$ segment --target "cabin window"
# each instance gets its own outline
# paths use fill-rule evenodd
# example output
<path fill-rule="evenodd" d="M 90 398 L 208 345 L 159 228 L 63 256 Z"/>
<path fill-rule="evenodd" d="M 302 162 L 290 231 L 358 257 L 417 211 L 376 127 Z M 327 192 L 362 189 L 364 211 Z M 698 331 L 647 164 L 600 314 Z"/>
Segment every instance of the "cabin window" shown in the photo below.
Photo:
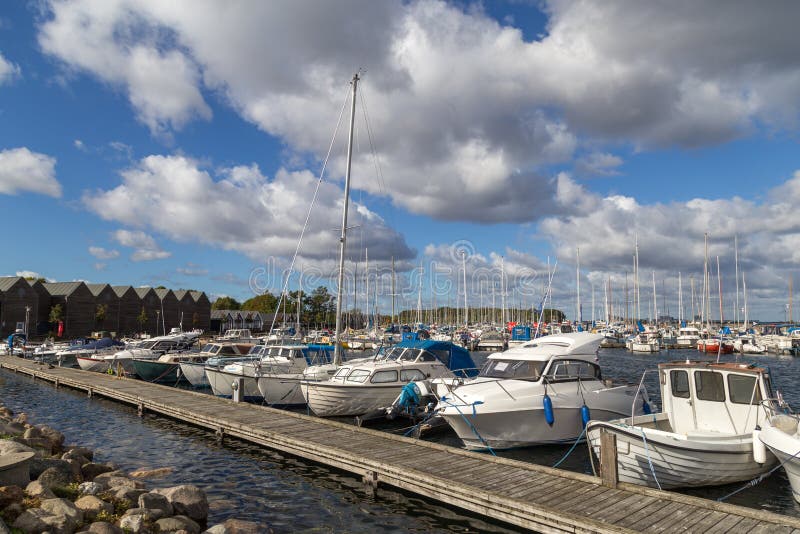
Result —
<path fill-rule="evenodd" d="M 233 355 L 237 354 L 233 347 L 234 346 L 222 346 L 218 354 L 222 354 Z"/>
<path fill-rule="evenodd" d="M 583 379 L 584 380 L 601 379 L 599 367 L 589 362 L 577 360 L 557 360 L 552 363 L 551 369 L 548 374 L 548 378 L 552 381 L 559 381 Z"/>
<path fill-rule="evenodd" d="M 348 375 L 346 380 L 349 382 L 355 382 L 362 383 L 366 381 L 370 374 L 370 371 L 365 369 L 355 369 Z"/>
<path fill-rule="evenodd" d="M 745 376 L 734 374 L 729 374 L 727 378 L 729 394 L 731 402 L 739 404 L 751 404 L 751 399 L 753 404 L 758 404 L 762 401 L 760 389 L 757 386 L 756 377 L 752 376 Z"/>
<path fill-rule="evenodd" d="M 397 371 L 393 370 L 385 370 L 376 372 L 372 377 L 370 381 L 373 383 L 386 383 L 397 382 Z M 358 381 L 363 381 L 362 379 Z"/>
<path fill-rule="evenodd" d="M 428 351 L 422 350 L 419 357 L 417 360 L 418 361 L 432 362 L 436 361 L 436 357 Z"/>
<path fill-rule="evenodd" d="M 546 362 L 536 362 L 521 360 L 511 360 L 489 359 L 486 363 L 480 373 L 480 376 L 494 378 L 510 379 L 529 380 L 539 380 Z"/>
<path fill-rule="evenodd" d="M 690 394 L 689 385 L 688 372 L 683 370 L 670 370 L 671 388 L 673 397 L 685 398 L 689 398 Z"/>
<path fill-rule="evenodd" d="M 440 361 L 444 364 L 449 367 L 450 359 L 450 351 L 443 349 L 431 349 L 430 352 L 434 354 L 437 358 Z"/>
<path fill-rule="evenodd" d="M 350 369 L 349 367 L 340 367 L 336 372 L 334 376 L 337 377 L 343 377 L 347 375 L 349 373 Z"/>
<path fill-rule="evenodd" d="M 694 372 L 696 394 L 698 399 L 703 400 L 721 402 L 725 402 L 725 396 L 723 375 L 719 372 L 707 371 L 696 371 Z"/>
<path fill-rule="evenodd" d="M 423 380 L 427 377 L 421 370 L 417 369 L 404 369 L 400 371 L 400 381 L 405 382 Z"/>

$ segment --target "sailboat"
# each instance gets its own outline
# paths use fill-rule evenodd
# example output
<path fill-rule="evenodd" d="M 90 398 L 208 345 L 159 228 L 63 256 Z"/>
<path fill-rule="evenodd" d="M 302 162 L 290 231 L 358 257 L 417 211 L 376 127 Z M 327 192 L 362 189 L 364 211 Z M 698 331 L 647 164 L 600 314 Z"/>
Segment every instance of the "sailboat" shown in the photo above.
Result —
<path fill-rule="evenodd" d="M 455 352 L 455 347 L 450 342 L 436 342 L 408 339 L 371 360 L 367 359 L 342 365 L 342 348 L 339 342 L 342 332 L 342 300 L 347 231 L 356 94 L 359 77 L 356 72 L 352 80 L 352 100 L 340 243 L 339 268 L 336 307 L 335 346 L 333 363 L 334 373 L 328 367 L 324 370 L 331 375 L 328 380 L 318 380 L 327 374 L 311 366 L 304 371 L 309 377 L 300 382 L 300 388 L 310 409 L 320 416 L 358 416 L 389 406 L 409 382 L 433 377 L 454 378 L 454 371 L 460 370 L 469 376 L 475 373 L 474 365 L 466 352 Z M 394 300 L 394 272 L 392 282 Z M 394 323 L 394 304 L 392 318 Z"/>

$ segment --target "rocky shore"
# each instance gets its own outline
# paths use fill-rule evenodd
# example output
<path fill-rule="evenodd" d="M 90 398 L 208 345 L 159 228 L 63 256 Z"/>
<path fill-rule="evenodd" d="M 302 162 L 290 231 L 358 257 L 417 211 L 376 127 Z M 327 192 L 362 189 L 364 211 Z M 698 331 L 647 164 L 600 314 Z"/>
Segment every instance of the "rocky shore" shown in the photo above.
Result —
<path fill-rule="evenodd" d="M 126 472 L 113 463 L 94 462 L 94 451 L 75 445 L 65 445 L 65 436 L 57 430 L 46 425 L 31 425 L 24 413 L 16 415 L 0 404 L 0 534 L 29 533 L 71 534 L 76 533 L 115 534 L 129 533 L 136 534 L 175 533 L 188 534 L 251 534 L 269 532 L 269 528 L 260 524 L 232 519 L 206 529 L 209 507 L 205 491 L 193 485 L 183 485 L 167 488 L 148 490 L 142 479 L 164 475 L 172 471 L 167 468 Z"/>

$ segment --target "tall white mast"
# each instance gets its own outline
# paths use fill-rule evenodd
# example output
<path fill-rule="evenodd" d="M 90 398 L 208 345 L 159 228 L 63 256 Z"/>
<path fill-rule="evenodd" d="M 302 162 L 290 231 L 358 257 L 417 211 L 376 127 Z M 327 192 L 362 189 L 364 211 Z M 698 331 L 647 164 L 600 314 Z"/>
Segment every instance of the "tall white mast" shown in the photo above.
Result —
<path fill-rule="evenodd" d="M 580 257 L 579 246 L 576 250 L 576 291 L 577 295 L 576 302 L 576 313 L 575 317 L 577 318 L 579 325 L 582 321 L 582 315 L 580 293 Z"/>
<path fill-rule="evenodd" d="M 654 320 L 654 324 L 657 325 L 658 323 L 658 316 L 657 299 L 656 284 L 655 275 L 655 271 L 652 271 L 653 293 L 653 304 Z"/>
<path fill-rule="evenodd" d="M 420 262 L 419 280 L 418 287 L 417 318 L 417 323 L 420 324 L 422 323 L 422 305 L 421 300 L 422 286 L 423 268 L 422 259 Z"/>
<path fill-rule="evenodd" d="M 678 291 L 679 295 L 678 296 L 679 300 L 678 307 L 678 321 L 679 327 L 683 320 L 683 304 L 682 289 L 681 272 L 679 272 L 678 285 Z"/>
<path fill-rule="evenodd" d="M 719 302 L 719 307 L 720 327 L 721 329 L 724 320 L 723 311 L 723 304 L 722 291 L 721 276 L 720 269 L 719 256 L 716 256 L 717 270 L 718 280 Z"/>
<path fill-rule="evenodd" d="M 707 303 L 706 298 L 708 291 L 709 280 L 708 279 L 708 235 L 707 231 L 704 235 L 704 271 L 703 288 L 701 314 L 701 323 L 705 322 L 707 330 L 709 326 L 709 319 L 706 312 L 707 308 Z"/>
<path fill-rule="evenodd" d="M 502 309 L 501 318 L 501 324 L 504 328 L 507 323 L 506 310 L 506 288 L 505 284 L 504 261 L 504 257 L 501 256 L 501 305 Z"/>
<path fill-rule="evenodd" d="M 735 267 L 736 287 L 735 310 L 734 316 L 737 329 L 739 324 L 739 274 L 738 251 L 738 237 L 736 234 L 734 237 L 735 259 Z"/>
<path fill-rule="evenodd" d="M 640 294 L 639 267 L 639 256 L 638 237 L 638 233 L 635 236 L 635 256 L 634 261 L 635 271 L 634 275 L 635 279 L 634 283 L 635 285 L 635 294 L 636 306 L 637 320 L 641 320 L 641 311 L 640 307 L 641 303 Z"/>
<path fill-rule="evenodd" d="M 467 298 L 466 265 L 466 261 L 465 252 L 462 250 L 461 254 L 462 258 L 463 278 L 464 300 L 464 323 L 465 327 L 468 327 L 469 321 L 468 302 Z"/>
<path fill-rule="evenodd" d="M 745 274 L 746 273 L 742 272 L 742 279 L 744 303 L 744 329 L 746 332 L 748 325 L 748 317 L 747 296 L 746 287 Z"/>
<path fill-rule="evenodd" d="M 366 302 L 365 313 L 365 327 L 369 327 L 369 319 L 371 312 L 370 298 L 369 285 L 369 267 L 368 252 L 368 248 L 365 248 L 365 293 L 366 297 L 365 304 Z"/>
<path fill-rule="evenodd" d="M 352 99 L 347 158 L 344 192 L 343 210 L 340 243 L 340 250 L 337 293 L 335 334 L 336 340 L 334 351 L 334 365 L 339 366 L 342 361 L 341 337 L 342 327 L 342 300 L 344 280 L 344 263 L 346 248 L 347 218 L 348 214 L 351 172 L 354 126 L 357 84 L 359 80 L 358 73 L 355 73 L 351 82 L 352 86 Z"/>
<path fill-rule="evenodd" d="M 392 255 L 391 260 L 391 326 L 393 329 L 395 322 L 395 302 L 396 292 L 395 288 L 396 284 L 395 275 L 394 262 L 394 258 Z"/>

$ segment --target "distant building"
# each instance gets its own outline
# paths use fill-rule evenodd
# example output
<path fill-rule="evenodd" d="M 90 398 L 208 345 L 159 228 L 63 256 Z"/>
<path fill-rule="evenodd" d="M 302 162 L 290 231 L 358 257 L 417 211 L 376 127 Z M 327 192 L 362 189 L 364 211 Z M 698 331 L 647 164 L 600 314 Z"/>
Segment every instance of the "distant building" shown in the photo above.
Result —
<path fill-rule="evenodd" d="M 87 284 L 83 282 L 44 283 L 37 281 L 29 281 L 22 277 L 0 277 L 0 336 L 4 337 L 15 331 L 18 326 L 24 329 L 27 321 L 28 332 L 32 335 L 58 334 L 58 322 L 50 322 L 51 312 L 55 306 L 61 305 L 62 337 L 81 337 L 98 330 L 107 330 L 119 337 L 145 332 L 154 335 L 182 325 L 187 330 L 196 328 L 209 331 L 211 318 L 210 301 L 204 292 L 194 291 L 162 289 L 155 290 L 151 287 L 137 288 L 130 286 L 111 286 L 107 284 Z M 140 325 L 141 309 L 145 310 L 146 321 Z"/>

